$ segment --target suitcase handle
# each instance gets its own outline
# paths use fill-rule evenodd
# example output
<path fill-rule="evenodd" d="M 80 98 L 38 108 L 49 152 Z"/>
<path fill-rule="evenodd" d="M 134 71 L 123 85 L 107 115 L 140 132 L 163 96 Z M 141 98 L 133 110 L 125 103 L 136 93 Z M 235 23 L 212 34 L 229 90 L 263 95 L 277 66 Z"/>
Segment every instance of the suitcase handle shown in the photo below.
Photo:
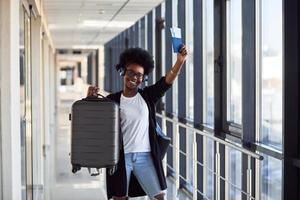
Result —
<path fill-rule="evenodd" d="M 96 96 L 87 96 L 87 97 L 82 99 L 82 100 L 89 101 L 97 101 L 103 99 L 105 99 L 110 101 L 112 100 L 106 97 L 101 94 L 97 94 L 97 98 Z M 99 96 L 101 97 L 103 98 L 99 98 Z"/>
<path fill-rule="evenodd" d="M 97 93 L 97 96 L 101 96 L 103 98 L 107 99 L 107 97 L 106 97 L 99 93 L 98 95 Z"/>

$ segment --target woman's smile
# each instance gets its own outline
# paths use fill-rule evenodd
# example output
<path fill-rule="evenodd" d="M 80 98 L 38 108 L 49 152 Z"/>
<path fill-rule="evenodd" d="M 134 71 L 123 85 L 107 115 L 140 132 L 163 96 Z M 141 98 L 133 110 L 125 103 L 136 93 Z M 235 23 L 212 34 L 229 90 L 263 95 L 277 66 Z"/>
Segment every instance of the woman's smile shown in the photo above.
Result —
<path fill-rule="evenodd" d="M 132 80 L 129 81 L 132 85 L 137 86 L 137 82 Z"/>

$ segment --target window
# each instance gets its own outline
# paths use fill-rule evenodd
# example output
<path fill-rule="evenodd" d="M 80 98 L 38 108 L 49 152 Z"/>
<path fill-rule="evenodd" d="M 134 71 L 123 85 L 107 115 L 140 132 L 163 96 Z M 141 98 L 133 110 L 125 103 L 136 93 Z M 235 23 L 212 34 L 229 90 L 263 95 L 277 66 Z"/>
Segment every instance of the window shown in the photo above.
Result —
<path fill-rule="evenodd" d="M 193 27 L 194 20 L 193 19 L 193 1 L 186 1 L 186 6 L 185 4 L 186 12 L 185 10 L 186 16 L 186 24 L 185 30 L 186 36 L 186 44 L 185 44 L 188 50 L 188 58 L 186 61 L 186 108 L 187 118 L 190 122 L 194 120 L 194 75 L 193 70 L 194 72 L 193 57 L 193 42 L 194 37 L 193 36 L 194 32 Z M 188 182 L 190 186 L 189 190 L 193 191 L 192 185 L 194 185 L 193 179 L 194 175 L 193 166 L 193 160 L 197 160 L 196 159 L 193 151 L 195 138 L 195 134 L 192 130 L 188 130 L 186 131 L 187 137 L 187 153 L 191 156 L 187 156 L 187 176 Z"/>
<path fill-rule="evenodd" d="M 25 69 L 26 65 L 25 54 L 25 27 L 24 22 L 25 24 L 24 17 L 25 13 L 24 9 L 22 5 L 20 5 L 20 11 L 19 9 L 20 15 L 20 41 L 19 45 L 20 55 L 20 105 L 20 125 L 21 131 L 20 129 L 21 149 L 21 175 L 22 195 L 22 199 L 26 199 L 26 189 L 25 191 L 26 185 L 26 137 L 25 139 L 26 133 L 25 129 L 26 123 L 26 119 L 25 121 L 26 113 L 25 114 L 26 106 L 26 102 L 25 91 L 26 93 L 25 87 L 26 73 Z"/>
<path fill-rule="evenodd" d="M 242 185 L 242 156 L 241 152 L 238 151 L 228 147 L 226 147 L 226 155 L 227 157 L 225 163 L 226 161 L 226 179 L 228 180 L 228 184 L 226 181 L 226 193 L 227 199 L 231 200 L 232 199 L 242 199 L 242 195 L 241 191 Z"/>
<path fill-rule="evenodd" d="M 257 96 L 259 121 L 258 127 L 259 141 L 265 144 L 281 150 L 282 148 L 282 93 L 283 95 L 282 86 L 283 69 L 282 58 L 283 43 L 282 26 L 282 0 L 264 0 L 260 1 L 257 1 L 257 70 L 257 79 L 258 81 L 256 90 L 260 92 Z"/>
<path fill-rule="evenodd" d="M 192 121 L 194 120 L 194 74 L 193 53 L 193 44 L 194 40 L 193 33 L 194 33 L 193 26 L 194 21 L 193 18 L 193 1 L 186 1 L 186 46 L 188 50 L 188 58 L 186 61 L 186 91 L 187 89 L 186 96 L 186 108 L 187 118 Z"/>
<path fill-rule="evenodd" d="M 213 140 L 208 138 L 204 138 L 204 148 L 203 146 L 204 152 L 203 158 L 204 156 L 204 169 L 203 188 L 203 192 L 205 196 L 205 198 L 212 199 L 214 199 L 214 191 L 215 187 L 214 174 L 214 158 L 215 160 L 214 151 L 214 142 Z"/>
<path fill-rule="evenodd" d="M 155 36 L 155 32 L 156 16 L 156 11 L 154 8 L 152 11 L 152 52 L 153 51 L 152 55 L 155 55 L 156 46 L 155 42 L 156 40 Z M 156 74 L 156 67 L 154 67 L 152 74 L 152 83 L 155 83 L 157 79 Z M 154 61 L 154 66 L 156 66 L 155 59 Z M 150 20 L 151 20 L 151 19 L 147 19 Z"/>
<path fill-rule="evenodd" d="M 161 42 L 162 46 L 161 51 L 161 76 L 165 76 L 166 72 L 166 57 L 165 59 L 166 46 L 165 39 L 166 41 L 165 35 L 166 27 L 164 27 L 161 31 Z M 161 18 L 164 19 L 165 19 L 165 12 L 166 14 L 165 6 L 165 2 L 164 2 L 162 3 L 161 4 Z M 164 109 L 166 106 L 166 96 L 165 94 L 162 98 L 162 102 L 164 103 Z M 157 77 L 157 80 L 161 79 L 159 78 L 161 77 Z M 165 25 L 165 22 L 164 23 Z"/>
<path fill-rule="evenodd" d="M 283 80 L 283 63 L 282 58 L 283 52 L 283 34 L 282 19 L 283 11 L 282 0 L 256 0 L 256 64 L 257 78 L 256 89 L 257 93 L 256 97 L 257 105 L 257 140 L 271 148 L 274 148 L 280 151 L 282 148 L 282 118 L 283 90 L 282 86 Z M 259 173 L 260 181 L 258 193 L 261 200 L 274 200 L 281 199 L 282 189 L 281 185 L 282 181 L 282 161 L 264 154 L 264 160 L 259 165 Z"/>
<path fill-rule="evenodd" d="M 31 102 L 32 96 L 32 86 L 31 84 L 32 80 L 31 61 L 31 21 L 30 17 L 25 11 L 24 16 L 24 29 L 25 33 L 24 37 L 24 41 L 25 47 L 24 45 L 25 57 L 25 80 L 24 84 L 25 90 L 25 109 L 26 123 L 25 128 L 26 140 L 25 138 L 26 144 L 26 153 L 25 151 L 26 157 L 26 199 L 31 199 L 33 194 L 32 195 L 32 190 L 31 186 L 33 185 L 32 172 L 33 167 L 32 152 L 32 106 Z"/>
<path fill-rule="evenodd" d="M 260 195 L 259 199 L 264 200 L 281 200 L 282 194 L 282 161 L 264 154 L 263 153 L 264 159 L 260 165 L 260 173 L 259 171 L 260 182 L 259 186 L 260 188 L 259 195 Z"/>
<path fill-rule="evenodd" d="M 213 127 L 214 125 L 214 13 L 214 6 L 213 1 L 209 0 L 204 0 L 203 3 L 203 97 L 204 95 L 203 104 L 203 123 L 208 126 Z"/>
<path fill-rule="evenodd" d="M 172 87 L 172 91 L 173 97 L 172 96 L 173 104 L 173 111 L 174 115 L 177 115 L 178 113 L 178 77 L 174 82 Z M 178 18 L 177 20 L 178 12 L 177 8 L 178 4 L 178 0 L 173 0 L 172 5 L 172 26 L 177 27 L 178 25 Z M 175 63 L 176 59 L 176 54 L 173 53 L 172 56 L 173 56 L 172 58 L 173 62 L 171 63 Z"/>
<path fill-rule="evenodd" d="M 226 38 L 227 44 L 227 57 L 226 55 L 227 61 L 226 65 L 227 75 L 227 121 L 231 123 L 240 124 L 242 123 L 242 100 L 241 96 L 242 92 L 242 82 L 241 78 L 242 76 L 241 72 L 242 68 L 242 12 L 241 14 L 242 9 L 241 5 L 242 1 L 240 0 L 230 0 L 226 1 L 227 25 L 227 40 Z"/>

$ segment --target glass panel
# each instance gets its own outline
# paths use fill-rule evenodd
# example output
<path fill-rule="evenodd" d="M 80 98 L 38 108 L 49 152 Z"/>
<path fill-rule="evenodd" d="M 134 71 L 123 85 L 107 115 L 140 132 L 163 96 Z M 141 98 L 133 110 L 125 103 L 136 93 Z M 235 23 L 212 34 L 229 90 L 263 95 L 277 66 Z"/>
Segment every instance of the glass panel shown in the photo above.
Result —
<path fill-rule="evenodd" d="M 143 40 L 142 38 L 143 41 L 144 39 L 144 46 L 145 50 L 147 50 L 150 54 L 153 53 L 149 51 L 148 46 L 148 20 L 147 22 L 148 18 L 148 15 L 145 15 L 144 20 L 141 21 L 144 23 L 144 26 L 142 26 L 142 31 L 140 32 L 144 32 L 144 35 L 142 35 Z M 145 86 L 148 86 L 149 84 L 150 75 L 149 73 L 148 79 L 149 80 L 144 82 Z"/>
<path fill-rule="evenodd" d="M 242 199 L 241 189 L 242 187 L 242 153 L 231 148 L 226 148 L 227 152 L 226 167 L 227 168 L 226 175 L 226 179 L 230 182 L 225 184 L 227 184 L 227 197 L 229 200 Z"/>
<path fill-rule="evenodd" d="M 172 87 L 172 91 L 173 97 L 172 95 L 173 105 L 173 109 L 172 109 L 175 116 L 178 115 L 178 77 L 174 82 Z M 172 26 L 177 27 L 178 23 L 178 17 L 177 19 L 178 13 L 178 9 L 177 11 L 178 4 L 178 0 L 173 0 L 172 3 Z M 175 63 L 176 61 L 176 54 L 172 53 L 172 58 L 173 62 L 171 63 Z"/>
<path fill-rule="evenodd" d="M 165 39 L 165 35 L 166 27 L 161 30 L 161 40 L 162 44 L 161 59 L 162 57 L 161 64 L 162 68 L 161 71 L 161 75 L 164 76 L 165 76 L 166 72 L 166 63 L 165 54 L 166 50 Z M 165 12 L 166 14 L 165 10 L 166 8 L 165 3 L 164 1 L 161 5 L 161 15 L 162 19 L 165 19 Z M 165 94 L 162 98 L 163 106 L 164 104 L 164 108 L 165 110 L 166 100 L 166 96 Z M 157 77 L 157 80 L 161 79 L 159 78 L 161 77 Z"/>
<path fill-rule="evenodd" d="M 22 200 L 26 199 L 26 154 L 25 139 L 26 133 L 25 129 L 26 125 L 25 114 L 25 97 L 25 82 L 26 78 L 25 69 L 26 64 L 25 59 L 25 40 L 24 19 L 24 10 L 22 5 L 20 5 L 20 11 L 19 9 L 20 17 L 20 28 L 19 32 L 20 38 L 19 48 L 20 52 L 20 125 L 21 131 L 20 129 L 21 149 L 21 175 L 22 195 Z"/>
<path fill-rule="evenodd" d="M 30 20 L 29 16 L 25 13 L 25 47 L 24 45 L 25 53 L 25 89 L 25 115 L 26 123 L 25 127 L 26 137 L 26 146 L 25 144 L 26 152 L 26 183 L 27 199 L 32 199 L 32 187 L 33 183 L 32 176 L 33 175 L 32 170 L 32 106 L 31 101 L 32 97 L 31 86 L 31 56 L 30 52 L 31 52 L 30 48 L 31 40 L 30 41 L 31 35 L 30 36 L 31 32 Z"/>
<path fill-rule="evenodd" d="M 203 123 L 209 126 L 214 127 L 214 15 L 213 17 L 214 10 L 214 6 L 213 1 L 209 0 L 204 0 L 203 3 L 203 97 L 204 95 L 203 104 Z"/>
<path fill-rule="evenodd" d="M 186 44 L 185 44 L 188 50 L 188 58 L 186 61 L 186 108 L 187 118 L 191 121 L 195 120 L 194 119 L 194 90 L 193 92 L 194 87 L 193 58 L 193 44 L 194 40 L 193 33 L 193 22 L 194 24 L 193 15 L 193 1 L 186 1 L 186 6 L 185 4 L 186 12 L 186 18 L 185 16 L 186 24 L 185 30 L 186 36 Z M 187 130 L 187 153 L 191 156 L 187 156 L 187 167 L 189 190 L 193 191 L 194 182 L 193 180 L 194 176 L 198 175 L 194 174 L 193 167 L 193 159 L 197 160 L 196 159 L 193 150 L 193 146 L 195 134 L 192 130 Z"/>
<path fill-rule="evenodd" d="M 205 163 L 204 174 L 205 178 L 203 179 L 204 181 L 203 185 L 204 189 L 204 194 L 206 198 L 210 199 L 214 199 L 214 184 L 215 186 L 214 179 L 214 158 L 215 160 L 214 151 L 214 141 L 208 138 L 205 139 L 205 143 L 204 150 L 205 148 L 204 159 L 204 165 Z"/>
<path fill-rule="evenodd" d="M 242 122 L 241 116 L 242 116 L 241 100 L 242 89 L 241 91 L 242 85 L 241 75 L 242 63 L 242 22 L 241 4 L 241 0 L 229 0 L 226 5 L 227 11 L 227 71 L 227 120 L 234 123 L 241 124 Z"/>
<path fill-rule="evenodd" d="M 283 44 L 282 33 L 282 0 L 262 0 L 260 5 L 261 9 L 260 18 L 258 22 L 260 30 L 259 32 L 261 41 L 259 45 L 258 66 L 260 86 L 259 90 L 260 92 L 259 96 L 260 108 L 260 141 L 266 144 L 281 150 L 282 148 L 282 78 L 283 74 L 282 53 Z"/>
<path fill-rule="evenodd" d="M 155 31 L 156 17 L 155 18 L 156 14 L 156 9 L 153 9 L 152 12 L 152 55 L 155 55 L 156 45 Z M 155 83 L 157 78 L 156 75 L 156 68 L 154 67 L 152 74 L 152 83 Z M 154 61 L 154 66 L 156 66 L 155 62 L 155 58 Z"/>
<path fill-rule="evenodd" d="M 194 40 L 193 33 L 193 26 L 194 22 L 193 17 L 193 1 L 186 1 L 186 40 L 186 44 L 188 51 L 188 58 L 186 61 L 186 87 L 187 91 L 186 95 L 187 95 L 186 99 L 187 105 L 186 112 L 187 110 L 187 118 L 191 120 L 192 122 L 194 119 L 194 76 L 193 55 L 193 44 Z"/>
<path fill-rule="evenodd" d="M 140 35 L 139 34 L 140 41 L 140 47 L 144 49 L 145 49 L 146 42 L 145 33 L 145 17 L 141 19 L 139 25 L 140 29 L 140 33 L 139 31 Z"/>
<path fill-rule="evenodd" d="M 282 190 L 282 161 L 266 155 L 264 155 L 263 154 L 264 158 L 260 167 L 260 178 L 261 176 L 260 185 L 261 190 L 260 195 L 261 195 L 260 199 L 263 200 L 281 200 Z"/>
<path fill-rule="evenodd" d="M 193 180 L 194 176 L 196 176 L 196 174 L 194 174 L 193 167 L 193 159 L 196 160 L 193 150 L 193 146 L 194 138 L 193 139 L 194 132 L 190 130 L 186 130 L 186 133 L 188 137 L 187 140 L 187 155 L 189 155 L 185 158 L 187 158 L 187 179 L 188 189 L 191 191 L 193 191 L 193 187 L 194 185 L 196 187 Z"/>

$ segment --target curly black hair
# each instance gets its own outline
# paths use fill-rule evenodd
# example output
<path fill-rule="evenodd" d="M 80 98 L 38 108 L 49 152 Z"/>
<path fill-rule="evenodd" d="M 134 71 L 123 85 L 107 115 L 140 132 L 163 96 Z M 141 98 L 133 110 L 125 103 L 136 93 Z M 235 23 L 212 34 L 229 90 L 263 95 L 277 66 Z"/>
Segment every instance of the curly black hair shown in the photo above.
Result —
<path fill-rule="evenodd" d="M 116 70 L 119 71 L 122 69 L 125 71 L 127 66 L 131 64 L 137 64 L 143 67 L 144 69 L 144 74 L 147 75 L 152 72 L 152 71 L 154 67 L 154 61 L 152 56 L 145 50 L 141 48 L 129 48 L 122 52 L 119 59 L 119 63 L 116 66 Z"/>

